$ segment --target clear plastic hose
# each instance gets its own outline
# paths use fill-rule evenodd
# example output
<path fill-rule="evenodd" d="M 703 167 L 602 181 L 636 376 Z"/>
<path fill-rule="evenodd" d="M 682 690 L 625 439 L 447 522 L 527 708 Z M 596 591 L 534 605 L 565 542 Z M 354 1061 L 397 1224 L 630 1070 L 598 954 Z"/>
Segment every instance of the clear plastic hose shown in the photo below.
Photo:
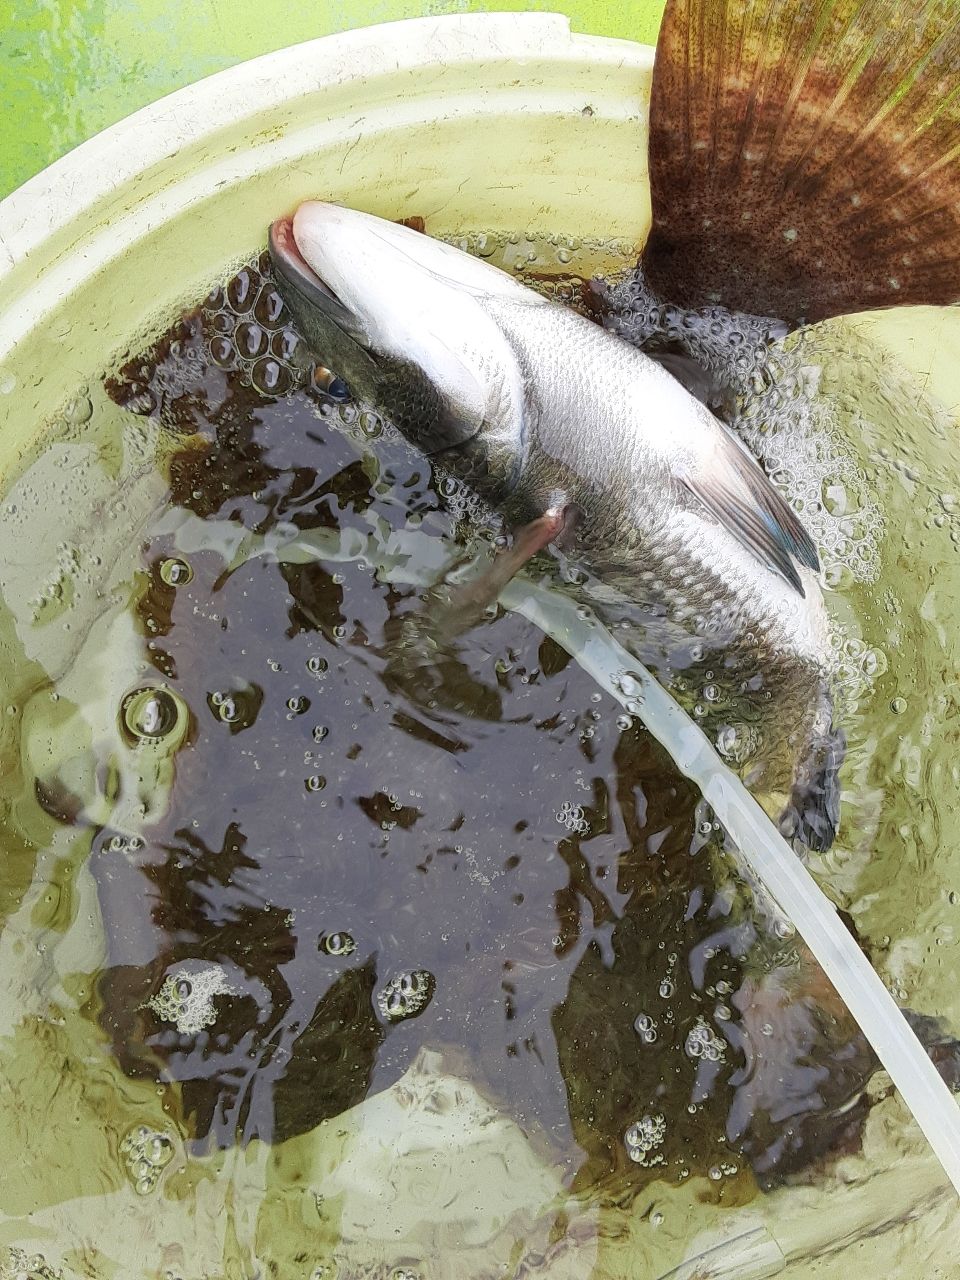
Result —
<path fill-rule="evenodd" d="M 651 734 L 665 747 L 681 772 L 694 781 L 739 850 L 741 857 L 785 912 L 848 1007 L 940 1161 L 955 1188 L 960 1195 L 960 1108 L 895 1002 L 818 885 L 744 784 L 723 762 L 704 734 L 667 692 L 600 624 L 580 618 L 574 603 L 553 590 L 516 579 L 501 595 L 503 605 L 520 613 L 559 643 L 594 680 L 622 703 L 629 701 Z M 624 693 L 624 675 L 630 682 Z"/>

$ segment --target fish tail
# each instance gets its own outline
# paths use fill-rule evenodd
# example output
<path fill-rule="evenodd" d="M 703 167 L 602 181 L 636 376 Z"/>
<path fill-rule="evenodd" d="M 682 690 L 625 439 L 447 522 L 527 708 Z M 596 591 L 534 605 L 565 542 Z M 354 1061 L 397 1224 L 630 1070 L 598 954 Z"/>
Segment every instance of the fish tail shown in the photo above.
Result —
<path fill-rule="evenodd" d="M 832 699 L 824 692 L 820 702 L 805 752 L 795 772 L 788 803 L 780 818 L 780 829 L 787 838 L 816 853 L 826 852 L 833 844 L 840 826 L 841 808 L 840 771 L 846 755 L 847 742 L 844 731 L 832 723 Z"/>
<path fill-rule="evenodd" d="M 691 309 L 716 304 L 757 316 L 774 316 L 797 323 L 891 305 L 955 303 L 960 297 L 960 28 L 954 0 L 668 0 L 654 67 L 650 125 L 650 174 L 654 224 L 641 264 L 658 297 Z"/>

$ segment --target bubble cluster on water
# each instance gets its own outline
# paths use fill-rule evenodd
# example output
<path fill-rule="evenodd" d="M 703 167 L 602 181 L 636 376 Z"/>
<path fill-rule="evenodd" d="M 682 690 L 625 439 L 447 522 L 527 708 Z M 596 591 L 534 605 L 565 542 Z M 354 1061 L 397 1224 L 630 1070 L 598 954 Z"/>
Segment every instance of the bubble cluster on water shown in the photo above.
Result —
<path fill-rule="evenodd" d="M 340 380 L 333 379 L 330 371 L 321 366 L 314 366 L 314 388 L 328 392 L 318 403 L 317 411 L 321 419 L 342 432 L 357 443 L 363 445 L 381 438 L 394 442 L 400 438 L 396 428 L 372 406 L 351 399 L 345 386 L 335 396 L 328 389 Z"/>
<path fill-rule="evenodd" d="M 720 1062 L 725 1060 L 726 1043 L 709 1026 L 703 1018 L 699 1017 L 687 1035 L 684 1047 L 687 1056 L 693 1059 L 698 1059 L 702 1058 L 707 1061 Z"/>
<path fill-rule="evenodd" d="M 501 523 L 484 501 L 461 478 L 448 474 L 441 474 L 437 481 L 437 491 L 442 498 L 445 506 L 455 521 L 465 523 L 478 529 L 484 527 L 490 530 L 498 531 Z"/>
<path fill-rule="evenodd" d="M 417 1016 L 428 1006 L 435 989 L 435 980 L 432 974 L 425 970 L 406 970 L 392 977 L 378 993 L 376 999 L 377 1006 L 382 1017 L 389 1022 L 396 1022 Z"/>
<path fill-rule="evenodd" d="M 604 262 L 610 272 L 626 271 L 633 267 L 640 255 L 640 245 L 626 240 L 571 236 L 528 229 L 524 232 L 474 231 L 439 237 L 448 243 L 519 277 L 523 282 L 543 295 L 580 311 L 588 310 L 582 283 L 594 273 L 597 262 Z"/>
<path fill-rule="evenodd" d="M 256 264 L 242 267 L 225 285 L 215 287 L 205 300 L 202 311 L 207 355 L 216 366 L 234 374 L 264 395 L 282 395 L 294 387 L 305 385 L 309 376 L 309 364 L 299 352 L 300 340 L 289 324 L 289 316 L 273 281 L 269 258 L 264 254 Z"/>
<path fill-rule="evenodd" d="M 61 1268 L 54 1268 L 40 1253 L 30 1254 L 17 1246 L 9 1246 L 6 1251 L 6 1258 L 0 1258 L 0 1280 L 64 1280 L 64 1274 Z"/>
<path fill-rule="evenodd" d="M 181 1034 L 194 1035 L 215 1023 L 217 1016 L 213 998 L 219 995 L 235 995 L 235 991 L 228 981 L 222 968 L 216 964 L 200 969 L 184 966 L 168 974 L 157 992 L 147 1002 L 147 1006 L 163 1021 L 173 1023 Z"/>
<path fill-rule="evenodd" d="M 586 835 L 590 829 L 589 823 L 585 816 L 585 811 L 583 806 L 564 801 L 557 812 L 556 819 L 568 832 L 580 835 Z"/>
<path fill-rule="evenodd" d="M 627 1129 L 624 1135 L 624 1144 L 630 1159 L 643 1167 L 650 1167 L 663 1163 L 663 1153 L 659 1149 L 663 1144 L 666 1133 L 666 1121 L 662 1114 L 657 1113 L 653 1115 L 645 1114 Z"/>
<path fill-rule="evenodd" d="M 838 696 L 843 698 L 843 713 L 849 714 L 860 700 L 869 694 L 876 682 L 888 669 L 888 661 L 885 652 L 880 648 L 867 645 L 850 625 L 837 621 L 832 625 L 830 640 Z"/>
<path fill-rule="evenodd" d="M 36 584 L 36 590 L 27 603 L 33 622 L 46 622 L 56 613 L 69 607 L 79 593 L 98 579 L 101 559 L 94 553 L 69 542 L 60 542 L 56 549 L 56 558 Z M 23 500 L 23 507 L 7 502 L 0 511 L 5 522 L 19 523 L 18 517 L 25 515 L 31 504 L 41 499 L 41 495 L 35 494 L 25 485 L 19 493 Z M 43 494 L 42 501 L 50 503 L 50 494 Z M 78 484 L 83 480 L 79 474 L 75 479 Z"/>
<path fill-rule="evenodd" d="M 152 1130 L 143 1124 L 129 1131 L 120 1144 L 119 1150 L 136 1193 L 144 1196 L 154 1190 L 164 1169 L 171 1161 L 175 1153 L 175 1142 L 168 1134 Z"/>
<path fill-rule="evenodd" d="M 875 582 L 879 572 L 880 547 L 884 526 L 883 511 L 872 493 L 868 478 L 843 439 L 833 398 L 820 393 L 820 368 L 823 358 L 817 348 L 817 338 L 802 330 L 786 346 L 778 345 L 769 352 L 763 380 L 743 400 L 731 424 L 764 467 L 771 480 L 801 518 L 817 545 L 827 584 L 836 585 L 845 579 L 863 583 Z"/>
<path fill-rule="evenodd" d="M 650 287 L 641 269 L 637 268 L 618 282 L 597 281 L 594 291 L 605 327 L 633 344 L 648 350 L 682 348 L 704 368 L 718 375 L 730 384 L 742 386 L 765 369 L 769 341 L 786 335 L 787 326 L 774 318 L 733 314 L 717 304 L 690 311 L 660 300 Z"/>

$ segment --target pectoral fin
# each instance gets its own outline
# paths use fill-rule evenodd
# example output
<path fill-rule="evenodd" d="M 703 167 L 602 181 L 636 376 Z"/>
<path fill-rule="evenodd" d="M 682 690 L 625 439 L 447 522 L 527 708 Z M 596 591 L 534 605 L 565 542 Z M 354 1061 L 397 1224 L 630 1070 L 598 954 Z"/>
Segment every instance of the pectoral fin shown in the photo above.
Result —
<path fill-rule="evenodd" d="M 653 228 L 642 261 L 647 278 L 660 297 L 690 308 L 720 302 L 730 309 L 800 321 L 891 305 L 955 303 L 960 297 L 960 32 L 956 4 L 942 0 L 668 0 L 657 47 L 651 100 L 650 163 Z"/>
<path fill-rule="evenodd" d="M 388 687 L 398 689 L 423 706 L 462 709 L 467 693 L 473 713 L 497 720 L 502 712 L 498 692 L 473 678 L 459 658 L 458 639 L 482 621 L 486 608 L 495 604 L 501 591 L 530 560 L 561 535 L 578 518 L 575 508 L 557 506 L 518 530 L 510 547 L 497 555 L 487 569 L 466 581 L 451 583 L 441 580 L 425 594 L 420 610 L 392 619 L 384 634 L 391 654 L 382 676 Z"/>
<path fill-rule="evenodd" d="M 735 437 L 721 426 L 718 446 L 700 467 L 679 473 L 680 482 L 692 494 L 762 563 L 782 576 L 802 597 L 805 593 L 797 570 L 797 563 L 817 572 L 820 566 L 816 547 L 797 516 L 774 488 L 766 475 Z"/>

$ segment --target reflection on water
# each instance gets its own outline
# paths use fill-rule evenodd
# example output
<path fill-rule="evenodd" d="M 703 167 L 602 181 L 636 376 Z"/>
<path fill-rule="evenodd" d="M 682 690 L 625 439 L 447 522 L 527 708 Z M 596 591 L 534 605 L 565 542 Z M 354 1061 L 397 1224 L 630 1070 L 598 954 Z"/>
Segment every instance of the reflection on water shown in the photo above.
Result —
<path fill-rule="evenodd" d="M 361 562 L 283 564 L 242 554 L 241 536 L 278 527 L 367 532 L 372 517 L 454 538 L 468 514 L 437 497 L 428 468 L 372 416 L 307 383 L 275 294 L 251 267 L 109 385 L 122 414 L 97 399 L 92 450 L 68 434 L 60 467 L 77 483 L 76 537 L 99 526 L 95 564 L 76 566 L 73 525 L 39 546 L 17 515 L 32 495 L 29 476 L 3 514 L 22 533 L 5 576 L 7 681 L 0 961 L 12 975 L 3 996 L 3 1061 L 11 1096 L 2 1149 L 25 1149 L 44 1115 L 62 1129 L 62 1165 L 45 1135 L 52 1176 L 31 1175 L 24 1195 L 5 1183 L 0 1244 L 20 1249 L 26 1216 L 40 1208 L 51 1255 L 66 1275 L 105 1275 L 127 1246 L 103 1236 L 79 1245 L 66 1202 L 90 1194 L 125 1206 L 126 1233 L 152 1211 L 150 1276 L 256 1275 L 255 1255 L 285 1276 L 571 1275 L 667 1274 L 699 1233 L 790 1176 L 811 1182 L 861 1145 L 863 1121 L 894 1131 L 904 1159 L 923 1148 L 893 1124 L 897 1108 L 867 1049 L 809 956 L 732 876 L 712 817 L 658 746 L 582 673 L 566 653 L 513 614 L 488 618 L 444 667 L 432 706 L 392 665 L 389 638 L 419 603 L 415 590 L 380 583 Z M 701 1275 L 767 1275 L 780 1250 L 753 1218 L 744 1247 L 762 1269 L 715 1260 Z M 60 567 L 60 594 L 30 582 L 29 553 Z M 0 1275 L 59 1273 L 12 1251 Z M 937 1204 L 937 1174 L 915 1185 Z"/>

